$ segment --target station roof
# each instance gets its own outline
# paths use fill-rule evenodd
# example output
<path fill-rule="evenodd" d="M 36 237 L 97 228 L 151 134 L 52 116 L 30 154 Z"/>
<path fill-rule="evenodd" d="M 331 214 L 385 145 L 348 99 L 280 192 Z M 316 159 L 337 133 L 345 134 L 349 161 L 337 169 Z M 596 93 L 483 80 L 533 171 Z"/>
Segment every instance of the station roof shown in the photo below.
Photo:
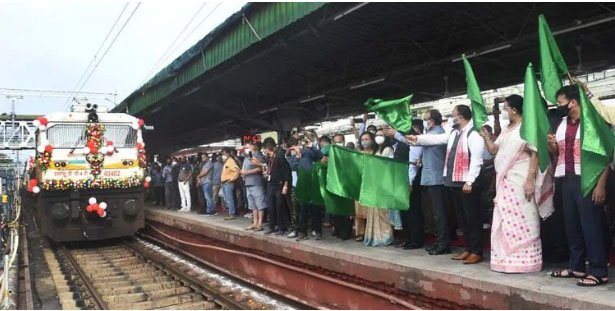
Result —
<path fill-rule="evenodd" d="M 615 67 L 615 3 L 599 3 L 251 3 L 228 19 L 114 109 L 139 116 L 155 126 L 155 131 L 146 134 L 150 147 L 162 152 L 240 136 L 247 133 L 281 128 L 285 118 L 290 115 L 303 125 L 363 111 L 363 104 L 368 97 L 392 98 L 415 93 L 415 103 L 465 93 L 465 77 L 462 63 L 456 60 L 464 53 L 469 56 L 482 91 L 522 82 L 527 62 L 538 64 L 537 20 L 539 14 L 545 14 L 570 69 L 577 74 Z"/>

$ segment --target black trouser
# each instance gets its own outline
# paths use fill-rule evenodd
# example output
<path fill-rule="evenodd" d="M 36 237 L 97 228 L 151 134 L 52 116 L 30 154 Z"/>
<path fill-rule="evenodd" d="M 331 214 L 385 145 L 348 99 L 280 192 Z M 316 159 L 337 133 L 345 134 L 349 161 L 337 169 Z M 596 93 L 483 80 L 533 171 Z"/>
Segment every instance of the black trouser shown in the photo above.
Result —
<path fill-rule="evenodd" d="M 400 214 L 407 242 L 413 243 L 422 246 L 424 242 L 425 235 L 424 231 L 424 218 L 421 205 L 422 195 L 422 190 L 420 184 L 421 175 L 419 171 L 414 180 L 412 187 L 412 191 L 410 194 L 410 208 L 406 211 L 401 211 Z"/>
<path fill-rule="evenodd" d="M 607 266 L 607 252 L 605 238 L 605 216 L 603 207 L 594 204 L 591 198 L 591 193 L 584 198 L 581 193 L 580 177 L 575 176 L 571 177 L 564 177 L 562 181 L 562 199 L 566 234 L 570 251 L 569 268 L 574 271 L 585 272 L 585 258 L 589 258 L 589 274 L 599 278 L 606 277 L 608 273 Z"/>
<path fill-rule="evenodd" d="M 348 239 L 352 237 L 352 222 L 349 216 L 336 215 L 332 215 L 332 218 L 333 224 L 337 237 L 341 239 Z"/>
<path fill-rule="evenodd" d="M 271 230 L 275 232 L 277 224 L 278 231 L 287 231 L 288 227 L 288 206 L 286 205 L 284 196 L 282 193 L 282 189 L 283 185 L 279 183 L 275 183 L 269 182 L 267 185 L 266 195 L 268 207 L 269 220 L 268 225 Z"/>
<path fill-rule="evenodd" d="M 553 199 L 554 209 L 553 213 L 541 223 L 541 237 L 543 248 L 543 262 L 560 262 L 568 259 L 568 247 L 565 229 L 562 196 L 562 179 L 555 179 L 554 195 Z"/>
<path fill-rule="evenodd" d="M 172 188 L 173 196 L 173 201 L 172 208 L 176 209 L 180 209 L 181 207 L 181 200 L 180 196 L 179 189 L 178 181 L 174 179 Z"/>
<path fill-rule="evenodd" d="M 158 205 L 164 206 L 164 185 L 159 185 L 161 186 L 155 186 L 154 189 L 155 197 Z"/>
<path fill-rule="evenodd" d="M 300 204 L 300 211 L 299 220 L 297 226 L 297 231 L 300 233 L 308 234 L 307 230 L 308 226 L 308 221 L 309 223 L 311 219 L 311 228 L 319 234 L 322 234 L 322 219 L 321 206 L 316 205 L 312 204 Z"/>
<path fill-rule="evenodd" d="M 465 250 L 470 253 L 482 256 L 483 249 L 482 238 L 482 230 L 481 211 L 479 201 L 479 187 L 473 187 L 472 192 L 468 194 L 462 192 L 462 187 L 447 187 L 450 194 L 450 198 L 455 208 L 455 212 L 458 213 L 458 219 L 463 223 L 461 224 L 465 239 L 468 245 Z"/>
<path fill-rule="evenodd" d="M 446 206 L 445 201 L 447 194 L 443 185 L 435 185 L 431 186 L 424 186 L 425 191 L 427 191 L 431 200 L 433 213 L 436 227 L 436 238 L 435 245 L 444 248 L 449 248 L 451 238 L 448 217 L 448 210 Z"/>

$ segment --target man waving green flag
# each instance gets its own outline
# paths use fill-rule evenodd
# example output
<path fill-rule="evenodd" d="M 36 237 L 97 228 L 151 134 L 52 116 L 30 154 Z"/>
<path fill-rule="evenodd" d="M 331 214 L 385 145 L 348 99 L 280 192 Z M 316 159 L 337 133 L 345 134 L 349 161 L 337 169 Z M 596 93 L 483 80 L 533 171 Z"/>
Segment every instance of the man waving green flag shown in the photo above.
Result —
<path fill-rule="evenodd" d="M 582 88 L 578 85 L 579 89 L 581 112 L 580 122 L 581 129 L 580 133 L 581 145 L 581 188 L 583 196 L 587 196 L 592 191 L 605 168 L 608 165 L 614 150 L 615 137 L 607 124 L 598 114 L 595 108 L 586 95 Z"/>
<path fill-rule="evenodd" d="M 546 109 L 543 103 L 535 76 L 534 70 L 531 62 L 526 69 L 524 89 L 524 100 L 522 113 L 523 121 L 520 130 L 520 137 L 530 144 L 536 147 L 539 161 L 540 170 L 543 172 L 547 169 L 550 159 L 548 148 L 547 136 L 549 131 L 550 125 Z"/>
<path fill-rule="evenodd" d="M 556 93 L 562 86 L 562 82 L 561 78 L 568 72 L 567 66 L 561 54 L 556 42 L 544 16 L 541 14 L 538 22 L 540 59 L 541 79 L 541 83 L 544 93 L 544 95 L 548 102 L 553 105 L 557 103 Z"/>
<path fill-rule="evenodd" d="M 369 98 L 365 104 L 368 110 L 374 112 L 388 124 L 400 132 L 406 134 L 410 132 L 412 125 L 412 118 L 410 106 L 410 102 L 413 96 L 412 94 L 403 98 L 391 100 L 375 99 Z"/>
<path fill-rule="evenodd" d="M 466 75 L 467 87 L 467 95 L 471 102 L 472 118 L 475 130 L 481 132 L 482 130 L 482 126 L 486 123 L 487 119 L 487 113 L 485 105 L 476 79 L 472 68 L 469 62 L 466 58 L 464 53 L 462 57 Z"/>

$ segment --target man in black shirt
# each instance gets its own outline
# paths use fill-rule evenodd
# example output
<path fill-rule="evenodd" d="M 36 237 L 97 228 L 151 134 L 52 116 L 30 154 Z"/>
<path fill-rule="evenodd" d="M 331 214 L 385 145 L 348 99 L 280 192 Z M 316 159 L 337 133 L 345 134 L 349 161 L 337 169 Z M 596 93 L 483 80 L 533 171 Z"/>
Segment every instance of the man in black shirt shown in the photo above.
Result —
<path fill-rule="evenodd" d="M 277 147 L 275 141 L 270 138 L 266 138 L 263 144 L 267 158 L 267 165 L 263 175 L 267 181 L 267 187 L 266 194 L 269 218 L 268 228 L 263 234 L 270 234 L 275 231 L 275 235 L 285 235 L 288 228 L 288 216 L 289 214 L 288 207 L 285 203 L 285 197 L 289 191 L 292 175 L 290 166 L 285 157 L 285 152 L 281 148 Z"/>

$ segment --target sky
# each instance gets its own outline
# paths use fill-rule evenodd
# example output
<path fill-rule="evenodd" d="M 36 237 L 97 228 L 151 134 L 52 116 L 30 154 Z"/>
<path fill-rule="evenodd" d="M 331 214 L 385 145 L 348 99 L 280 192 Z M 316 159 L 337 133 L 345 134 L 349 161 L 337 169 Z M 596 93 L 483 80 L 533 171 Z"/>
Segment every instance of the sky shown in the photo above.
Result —
<path fill-rule="evenodd" d="M 42 96 L 28 92 L 7 91 L 3 89 L 26 89 L 66 91 L 70 94 L 79 88 L 77 83 L 83 75 L 89 76 L 94 64 L 98 65 L 81 91 L 108 93 L 117 93 L 117 96 L 90 95 L 88 100 L 110 108 L 121 101 L 187 49 L 201 39 L 233 13 L 239 11 L 246 2 L 240 1 L 209 2 L 195 1 L 162 1 L 150 0 L 141 2 L 105 1 L 8 1 L 0 0 L 0 114 L 11 112 L 11 100 L 5 94 L 22 95 L 23 99 L 15 99 L 16 114 L 46 114 L 58 111 L 68 111 L 69 98 Z M 104 57 L 102 56 L 118 33 L 117 38 Z M 110 34 L 105 44 L 99 49 L 108 32 Z M 117 19 L 117 26 L 110 32 L 111 27 Z M 159 61 L 168 49 L 168 56 Z M 132 19 L 127 19 L 136 7 Z M 119 28 L 128 20 L 122 32 Z M 193 21 L 185 27 L 194 16 Z M 92 62 L 96 54 L 96 61 Z"/>

